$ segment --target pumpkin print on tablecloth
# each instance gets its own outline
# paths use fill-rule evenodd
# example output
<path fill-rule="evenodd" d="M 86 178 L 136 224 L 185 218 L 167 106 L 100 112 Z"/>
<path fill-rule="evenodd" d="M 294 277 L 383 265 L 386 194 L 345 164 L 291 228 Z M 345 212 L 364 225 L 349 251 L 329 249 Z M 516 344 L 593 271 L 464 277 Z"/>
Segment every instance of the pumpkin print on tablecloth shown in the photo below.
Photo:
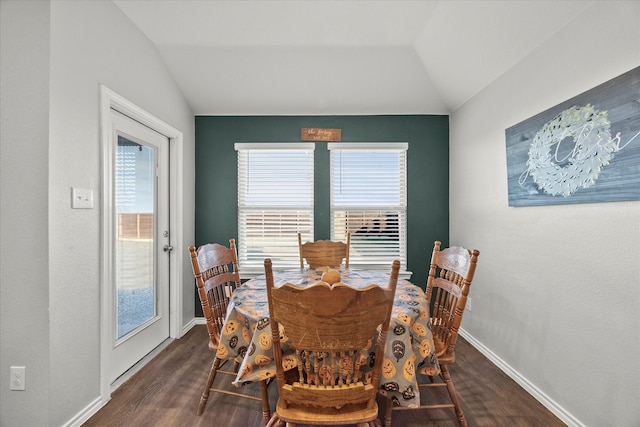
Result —
<path fill-rule="evenodd" d="M 381 385 L 381 389 L 385 391 L 395 392 L 399 391 L 399 387 L 398 383 L 394 382 L 388 382 Z"/>
<path fill-rule="evenodd" d="M 241 370 L 240 378 L 243 378 L 252 373 L 254 369 L 253 370 L 253 365 L 249 362 L 247 362 L 243 367 L 242 372 Z"/>
<path fill-rule="evenodd" d="M 408 386 L 403 392 L 402 390 L 402 396 L 404 400 L 410 400 L 415 398 L 416 396 L 412 386 Z"/>
<path fill-rule="evenodd" d="M 419 346 L 419 350 L 422 357 L 425 358 L 431 353 L 431 344 L 429 340 L 425 339 L 420 342 Z"/>
<path fill-rule="evenodd" d="M 406 328 L 404 326 L 400 325 L 396 325 L 393 329 L 393 333 L 398 336 L 401 335 L 402 335 L 406 332 Z"/>
<path fill-rule="evenodd" d="M 362 381 L 366 384 L 371 384 L 373 374 L 371 370 L 367 371 L 366 371 L 364 380 Z"/>
<path fill-rule="evenodd" d="M 270 334 L 266 332 L 264 332 L 259 335 L 258 340 L 259 344 L 262 349 L 267 350 L 271 349 L 272 345 L 272 338 Z"/>
<path fill-rule="evenodd" d="M 287 355 L 282 356 L 282 365 L 284 370 L 286 371 L 296 367 L 297 364 L 295 355 L 291 354 Z"/>
<path fill-rule="evenodd" d="M 399 340 L 394 340 L 392 343 L 392 352 L 393 354 L 396 358 L 396 362 L 397 362 L 404 357 L 406 349 L 404 342 L 403 342 Z"/>
<path fill-rule="evenodd" d="M 420 313 L 419 316 L 421 320 L 426 320 L 428 317 L 428 311 L 425 307 L 421 305 L 419 308 Z"/>
<path fill-rule="evenodd" d="M 340 370 L 343 373 L 352 373 L 354 368 L 353 363 L 353 361 L 350 356 L 346 355 L 345 355 L 340 358 L 339 364 Z"/>
<path fill-rule="evenodd" d="M 228 354 L 229 354 L 228 349 L 223 342 L 221 342 L 218 344 L 218 348 L 216 353 L 216 357 L 223 359 L 227 358 Z"/>
<path fill-rule="evenodd" d="M 255 357 L 255 362 L 258 366 L 262 367 L 268 365 L 272 360 L 272 358 L 266 355 L 262 355 L 260 354 Z"/>
<path fill-rule="evenodd" d="M 247 351 L 247 347 L 245 346 L 240 346 L 237 351 L 238 355 L 241 359 L 244 359 L 246 355 Z"/>
<path fill-rule="evenodd" d="M 242 330 L 242 335 L 245 343 L 250 343 L 251 339 L 250 332 L 249 334 L 249 330 L 247 327 L 243 327 Z"/>
<path fill-rule="evenodd" d="M 238 343 L 238 337 L 236 334 L 229 339 L 229 346 L 231 349 L 235 349 L 237 347 Z"/>
<path fill-rule="evenodd" d="M 262 330 L 263 329 L 270 325 L 270 319 L 267 317 L 263 317 L 258 320 L 256 326 L 258 330 Z"/>
<path fill-rule="evenodd" d="M 396 315 L 396 319 L 401 322 L 407 325 L 410 325 L 411 323 L 411 319 L 409 315 L 403 313 L 401 314 Z"/>
<path fill-rule="evenodd" d="M 281 324 L 278 325 L 279 329 L 279 336 L 281 343 L 285 343 L 289 341 L 289 340 L 285 333 L 283 324 L 282 326 Z"/>
<path fill-rule="evenodd" d="M 427 331 L 425 326 L 421 324 L 416 322 L 413 326 L 413 330 L 418 336 L 422 337 L 426 336 L 427 332 Z"/>
<path fill-rule="evenodd" d="M 403 371 L 402 371 L 404 378 L 408 381 L 412 381 L 415 377 L 415 356 L 413 356 L 408 358 L 405 362 L 403 366 Z"/>
<path fill-rule="evenodd" d="M 228 320 L 224 325 L 223 331 L 223 335 L 229 335 L 233 334 L 237 330 L 239 326 L 239 322 L 238 322 L 234 320 Z"/>
<path fill-rule="evenodd" d="M 394 364 L 392 360 L 385 358 L 383 362 L 382 371 L 383 377 L 389 379 L 387 378 L 392 378 L 396 373 L 396 369 Z"/>
<path fill-rule="evenodd" d="M 274 377 L 275 375 L 275 371 L 276 370 L 272 369 L 261 370 L 258 376 L 258 379 L 261 381 L 269 379 Z"/>
<path fill-rule="evenodd" d="M 322 366 L 321 366 L 318 372 L 320 384 L 326 384 L 331 382 L 334 376 L 334 371 L 330 366 L 324 365 Z"/>
<path fill-rule="evenodd" d="M 426 367 L 423 367 L 418 371 L 422 374 L 428 376 L 435 376 L 436 374 L 436 370 L 434 367 L 430 366 Z"/>

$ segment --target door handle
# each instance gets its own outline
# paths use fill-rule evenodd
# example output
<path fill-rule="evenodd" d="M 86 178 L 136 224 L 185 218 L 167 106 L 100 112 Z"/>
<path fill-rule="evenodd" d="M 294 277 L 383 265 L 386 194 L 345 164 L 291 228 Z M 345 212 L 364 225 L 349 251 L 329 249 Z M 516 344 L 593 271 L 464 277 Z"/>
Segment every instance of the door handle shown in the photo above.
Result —
<path fill-rule="evenodd" d="M 169 245 L 164 245 L 163 249 L 165 253 L 166 252 L 170 252 L 174 249 L 173 246 Z"/>

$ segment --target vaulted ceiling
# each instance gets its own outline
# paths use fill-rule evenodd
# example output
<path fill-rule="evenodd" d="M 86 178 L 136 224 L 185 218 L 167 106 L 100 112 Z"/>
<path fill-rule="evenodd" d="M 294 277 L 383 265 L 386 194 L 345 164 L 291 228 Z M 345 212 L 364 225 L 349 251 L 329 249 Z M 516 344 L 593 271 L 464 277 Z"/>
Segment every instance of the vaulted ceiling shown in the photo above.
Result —
<path fill-rule="evenodd" d="M 155 45 L 192 109 L 195 115 L 322 115 L 345 114 L 449 114 L 455 110 L 559 31 L 593 1 L 527 1 L 523 0 L 471 1 L 294 0 L 282 1 L 260 0 L 228 1 L 114 0 L 116 4 Z"/>

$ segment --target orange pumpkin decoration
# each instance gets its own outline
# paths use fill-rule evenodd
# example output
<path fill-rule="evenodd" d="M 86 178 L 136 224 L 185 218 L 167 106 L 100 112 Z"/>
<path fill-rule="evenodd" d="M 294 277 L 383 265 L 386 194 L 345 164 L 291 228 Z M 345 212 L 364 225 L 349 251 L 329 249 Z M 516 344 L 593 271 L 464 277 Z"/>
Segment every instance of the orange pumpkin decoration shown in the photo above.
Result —
<path fill-rule="evenodd" d="M 334 269 L 330 269 L 328 270 L 322 274 L 321 279 L 322 281 L 327 283 L 331 285 L 340 282 L 340 275 L 338 271 Z"/>

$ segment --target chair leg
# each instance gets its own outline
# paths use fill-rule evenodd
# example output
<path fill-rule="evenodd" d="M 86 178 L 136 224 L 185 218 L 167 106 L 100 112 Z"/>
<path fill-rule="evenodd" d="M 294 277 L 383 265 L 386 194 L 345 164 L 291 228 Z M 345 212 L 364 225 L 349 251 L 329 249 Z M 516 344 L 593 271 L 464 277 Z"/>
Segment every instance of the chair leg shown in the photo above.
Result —
<path fill-rule="evenodd" d="M 265 425 L 269 424 L 271 416 L 270 411 L 270 407 L 268 399 L 268 395 L 267 382 L 266 380 L 259 381 L 259 386 L 261 395 L 262 403 L 262 408 L 263 418 Z"/>
<path fill-rule="evenodd" d="M 384 427 L 391 427 L 391 422 L 393 407 L 393 401 L 391 398 L 387 398 L 386 401 L 386 408 L 384 418 Z"/>
<path fill-rule="evenodd" d="M 221 362 L 217 357 L 215 357 L 210 370 L 206 386 L 201 397 L 197 411 L 197 415 L 202 415 L 202 414 L 207 403 L 212 385 L 214 381 Z"/>
<path fill-rule="evenodd" d="M 273 415 L 266 425 L 266 427 L 282 427 L 284 424 L 279 418 L 276 412 Z"/>
<path fill-rule="evenodd" d="M 458 401 L 454 386 L 451 378 L 450 374 L 446 365 L 441 365 L 441 374 L 444 381 L 451 400 L 454 406 L 455 411 L 460 427 L 467 427 L 467 423 L 460 405 Z"/>

